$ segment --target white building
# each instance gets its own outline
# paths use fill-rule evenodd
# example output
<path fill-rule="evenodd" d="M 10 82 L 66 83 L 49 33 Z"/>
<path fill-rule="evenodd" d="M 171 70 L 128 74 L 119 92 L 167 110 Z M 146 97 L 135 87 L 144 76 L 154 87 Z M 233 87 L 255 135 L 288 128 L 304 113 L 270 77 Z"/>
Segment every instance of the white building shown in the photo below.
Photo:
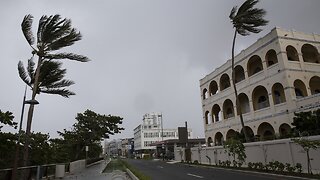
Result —
<path fill-rule="evenodd" d="M 178 129 L 171 129 L 163 128 L 162 123 L 162 114 L 160 113 L 148 113 L 143 116 L 142 124 L 138 125 L 134 130 L 134 137 L 135 151 L 138 153 L 142 153 L 145 151 L 149 152 L 148 151 L 152 150 L 152 151 L 157 147 L 153 146 L 149 145 L 160 141 L 171 139 L 178 139 Z M 192 130 L 188 128 L 188 137 L 191 138 L 192 136 Z"/>
<path fill-rule="evenodd" d="M 235 57 L 235 80 L 238 92 L 239 101 L 243 115 L 245 127 L 250 136 L 254 136 L 263 140 L 272 139 L 277 136 L 286 136 L 290 131 L 293 122 L 294 112 L 314 110 L 320 107 L 320 35 L 314 34 L 310 34 L 294 31 L 290 31 L 278 28 L 275 28 L 264 37 L 260 39 Z M 202 94 L 203 121 L 205 126 L 205 134 L 208 145 L 215 144 L 219 145 L 225 140 L 233 136 L 237 130 L 239 133 L 242 129 L 237 111 L 235 105 L 236 102 L 232 82 L 232 77 L 231 60 L 229 60 L 199 81 Z"/>

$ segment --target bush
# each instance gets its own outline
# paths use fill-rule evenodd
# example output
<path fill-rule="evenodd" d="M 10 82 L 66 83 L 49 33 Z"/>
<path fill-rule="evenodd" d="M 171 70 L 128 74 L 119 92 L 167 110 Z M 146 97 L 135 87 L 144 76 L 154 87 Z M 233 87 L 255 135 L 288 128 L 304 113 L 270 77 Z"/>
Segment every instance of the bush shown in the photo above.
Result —
<path fill-rule="evenodd" d="M 196 160 L 195 159 L 194 164 L 199 164 L 198 160 Z"/>
<path fill-rule="evenodd" d="M 287 171 L 291 173 L 294 172 L 296 168 L 291 166 L 291 164 L 287 163 L 285 165 L 286 172 Z"/>
<path fill-rule="evenodd" d="M 298 173 L 302 173 L 302 164 L 301 163 L 297 163 L 296 166 L 295 166 Z"/>

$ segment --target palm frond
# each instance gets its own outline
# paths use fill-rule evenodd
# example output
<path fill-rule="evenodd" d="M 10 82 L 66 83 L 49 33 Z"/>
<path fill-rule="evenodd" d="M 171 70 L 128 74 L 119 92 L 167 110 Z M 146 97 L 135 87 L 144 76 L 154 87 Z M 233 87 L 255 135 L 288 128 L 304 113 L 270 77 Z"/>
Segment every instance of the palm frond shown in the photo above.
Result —
<path fill-rule="evenodd" d="M 58 50 L 64 47 L 67 47 L 72 45 L 77 41 L 78 41 L 82 39 L 82 34 L 81 36 L 80 32 L 77 32 L 76 29 L 72 28 L 67 34 L 63 36 L 49 44 L 47 50 L 51 50 L 53 51 Z"/>
<path fill-rule="evenodd" d="M 75 81 L 69 80 L 61 80 L 61 81 L 54 83 L 50 85 L 46 86 L 46 88 L 59 88 L 68 87 L 76 83 L 73 82 Z"/>
<path fill-rule="evenodd" d="M 258 33 L 263 30 L 258 27 L 264 26 L 269 22 L 263 18 L 265 16 L 266 12 L 264 9 L 254 8 L 254 4 L 255 5 L 260 1 L 258 0 L 246 0 L 240 7 L 236 13 L 236 9 L 232 9 L 229 17 L 232 21 L 233 25 L 236 29 L 237 33 L 238 33 L 243 36 L 247 36 L 251 33 Z"/>
<path fill-rule="evenodd" d="M 37 36 L 38 46 L 41 46 L 43 41 L 42 39 L 43 39 L 42 35 L 45 28 L 45 27 L 48 17 L 45 15 L 40 18 L 38 27 Z"/>
<path fill-rule="evenodd" d="M 61 69 L 62 62 L 50 61 L 44 61 L 41 66 L 40 68 L 39 83 L 39 87 L 44 86 L 49 86 L 61 80 L 62 80 L 66 73 L 66 69 Z"/>
<path fill-rule="evenodd" d="M 236 14 L 237 10 L 237 6 L 234 6 L 231 11 L 229 17 L 232 21 L 233 20 Z"/>
<path fill-rule="evenodd" d="M 31 85 L 30 78 L 29 78 L 27 73 L 22 62 L 23 61 L 19 61 L 18 66 L 18 72 L 20 77 L 27 85 L 31 87 Z"/>
<path fill-rule="evenodd" d="M 75 95 L 75 93 L 66 89 L 41 89 L 42 94 L 43 93 L 52 94 L 57 94 L 62 96 L 63 97 L 69 98 L 69 96 L 74 95 Z"/>
<path fill-rule="evenodd" d="M 26 15 L 23 20 L 21 24 L 22 31 L 24 35 L 30 46 L 34 44 L 34 37 L 32 31 L 32 29 L 33 17 L 30 13 L 29 15 Z"/>
<path fill-rule="evenodd" d="M 28 60 L 27 71 L 29 76 L 31 80 L 30 82 L 31 84 L 34 83 L 35 67 L 34 69 L 35 65 L 35 64 L 33 60 L 33 57 L 32 57 Z"/>
<path fill-rule="evenodd" d="M 56 54 L 46 54 L 44 57 L 47 59 L 65 59 L 74 60 L 82 62 L 87 62 L 91 60 L 88 57 L 81 55 L 70 53 L 58 53 Z"/>

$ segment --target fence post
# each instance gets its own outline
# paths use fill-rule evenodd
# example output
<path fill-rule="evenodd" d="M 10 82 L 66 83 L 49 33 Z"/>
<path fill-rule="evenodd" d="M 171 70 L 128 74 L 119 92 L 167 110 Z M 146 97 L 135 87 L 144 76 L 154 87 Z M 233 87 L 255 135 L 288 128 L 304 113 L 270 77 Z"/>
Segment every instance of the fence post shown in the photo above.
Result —
<path fill-rule="evenodd" d="M 41 167 L 39 166 L 37 166 L 37 170 L 36 179 L 37 180 L 43 179 L 39 176 L 41 176 Z"/>

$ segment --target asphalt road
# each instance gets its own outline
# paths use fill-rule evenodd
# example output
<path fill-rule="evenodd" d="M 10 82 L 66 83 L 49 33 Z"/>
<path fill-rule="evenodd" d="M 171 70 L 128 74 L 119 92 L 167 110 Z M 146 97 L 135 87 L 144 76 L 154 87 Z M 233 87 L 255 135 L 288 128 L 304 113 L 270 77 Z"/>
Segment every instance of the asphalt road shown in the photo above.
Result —
<path fill-rule="evenodd" d="M 303 179 L 299 178 L 282 176 L 267 175 L 259 173 L 245 172 L 231 170 L 219 168 L 198 167 L 186 165 L 178 163 L 173 164 L 168 162 L 149 160 L 141 160 L 127 159 L 126 161 L 145 174 L 151 177 L 152 180 L 292 180 Z"/>

